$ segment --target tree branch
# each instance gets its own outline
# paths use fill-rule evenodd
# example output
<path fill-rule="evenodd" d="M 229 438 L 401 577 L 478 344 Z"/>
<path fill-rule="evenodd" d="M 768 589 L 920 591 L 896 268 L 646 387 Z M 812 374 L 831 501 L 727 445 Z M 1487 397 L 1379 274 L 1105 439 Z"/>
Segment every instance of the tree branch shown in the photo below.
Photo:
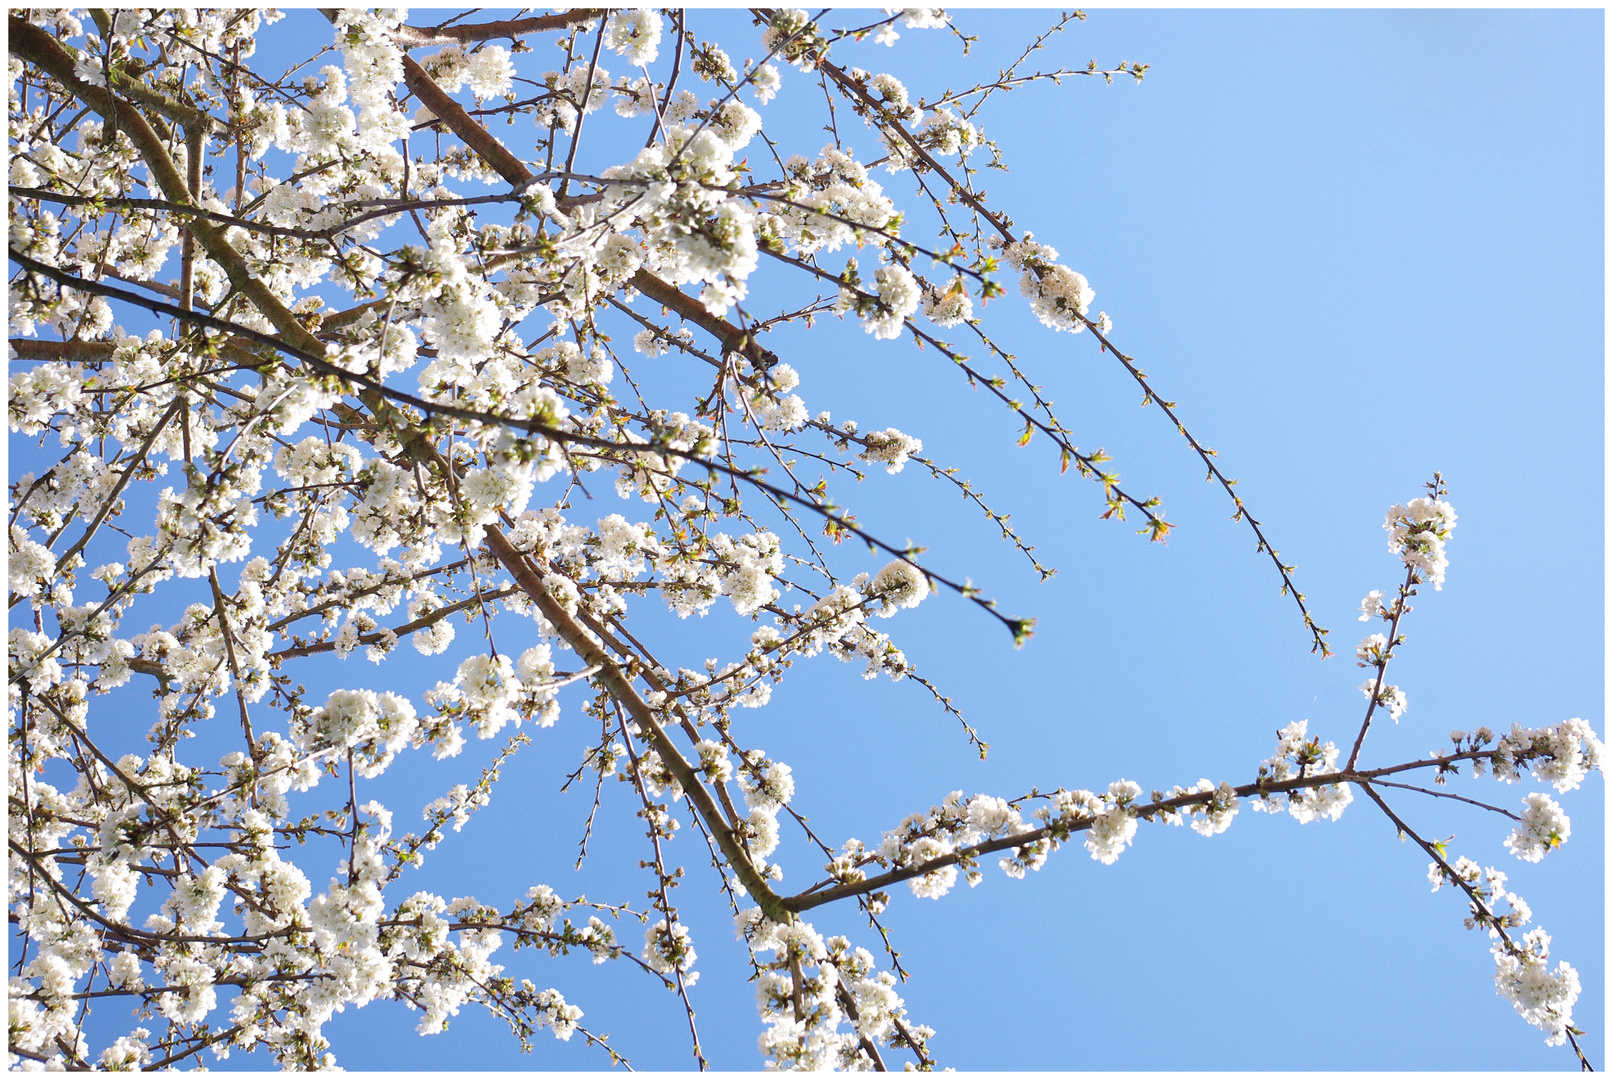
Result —
<path fill-rule="evenodd" d="M 436 28 L 407 25 L 401 26 L 393 33 L 394 40 L 408 49 L 442 45 L 464 44 L 501 39 L 514 39 L 525 35 L 561 30 L 608 15 L 608 9 L 575 9 L 552 15 L 468 25 Z"/>

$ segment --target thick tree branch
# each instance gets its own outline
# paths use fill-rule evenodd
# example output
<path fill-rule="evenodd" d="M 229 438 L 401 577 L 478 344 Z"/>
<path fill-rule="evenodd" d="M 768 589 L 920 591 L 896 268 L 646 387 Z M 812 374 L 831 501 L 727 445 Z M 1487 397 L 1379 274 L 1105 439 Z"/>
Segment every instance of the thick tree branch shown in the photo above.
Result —
<path fill-rule="evenodd" d="M 575 9 L 552 15 L 458 26 L 432 27 L 401 26 L 393 34 L 394 40 L 408 49 L 442 45 L 464 44 L 503 39 L 515 39 L 525 35 L 562 30 L 605 16 L 609 9 Z"/>
<path fill-rule="evenodd" d="M 881 875 L 809 891 L 782 898 L 785 909 L 800 912 L 849 896 L 870 892 L 990 853 L 1017 848 L 1053 837 L 1061 840 L 1090 828 L 1096 819 L 1089 815 L 1074 820 L 976 843 L 912 866 L 895 868 Z M 1371 770 L 1316 774 L 1279 781 L 1257 781 L 1233 788 L 1238 798 L 1277 794 L 1348 783 L 1361 786 L 1378 777 L 1423 768 L 1439 768 L 1459 761 L 1494 756 L 1492 751 L 1469 751 Z M 1193 792 L 1132 807 L 1127 812 L 1136 818 L 1150 819 L 1161 814 L 1211 802 L 1219 792 Z"/>
<path fill-rule="evenodd" d="M 770 919 L 786 923 L 791 917 L 777 894 L 761 875 L 726 823 L 718 806 L 693 767 L 685 759 L 626 674 L 601 646 L 551 595 L 527 559 L 497 530 L 489 530 L 484 543 L 563 638 L 589 666 L 599 666 L 595 678 L 628 711 L 690 797 L 736 875 Z"/>

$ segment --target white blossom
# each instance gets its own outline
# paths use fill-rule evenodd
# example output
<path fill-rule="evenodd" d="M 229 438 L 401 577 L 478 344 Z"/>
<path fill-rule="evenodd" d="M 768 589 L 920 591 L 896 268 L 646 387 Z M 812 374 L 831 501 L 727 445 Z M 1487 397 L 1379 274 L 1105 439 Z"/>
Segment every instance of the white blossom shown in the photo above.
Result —
<path fill-rule="evenodd" d="M 1495 982 L 1498 993 L 1509 1001 L 1524 1020 L 1546 1032 L 1548 1045 L 1561 1045 L 1566 1041 L 1568 1029 L 1572 1026 L 1572 1010 L 1581 990 L 1578 974 L 1566 961 L 1559 961 L 1555 969 L 1548 968 L 1550 936 L 1542 929 L 1537 929 L 1524 936 L 1514 950 L 1499 943 L 1491 949 L 1496 961 Z"/>
<path fill-rule="evenodd" d="M 1505 841 L 1506 848 L 1523 861 L 1539 862 L 1549 850 L 1553 850 L 1570 836 L 1569 818 L 1555 801 L 1543 793 L 1532 793 L 1524 799 L 1525 810 L 1518 825 Z"/>
<path fill-rule="evenodd" d="M 859 456 L 865 460 L 885 465 L 888 474 L 900 472 L 911 456 L 922 451 L 923 445 L 921 440 L 911 437 L 893 428 L 888 428 L 882 431 L 871 432 L 864 436 L 865 449 Z"/>
<path fill-rule="evenodd" d="M 923 571 L 907 560 L 897 558 L 883 567 L 868 584 L 868 592 L 882 601 L 883 606 L 876 614 L 883 617 L 893 615 L 897 609 L 915 607 L 929 595 L 929 583 Z"/>
<path fill-rule="evenodd" d="M 605 45 L 626 58 L 628 63 L 635 67 L 645 66 L 655 61 L 662 32 L 660 16 L 655 11 L 647 9 L 623 9 L 613 13 L 606 22 Z"/>
<path fill-rule="evenodd" d="M 1449 503 L 1437 499 L 1417 498 L 1404 505 L 1396 504 L 1387 512 L 1385 524 L 1390 552 L 1399 555 L 1404 563 L 1416 576 L 1417 580 L 1432 582 L 1437 590 L 1442 588 L 1448 561 L 1444 549 L 1456 522 L 1456 516 Z"/>

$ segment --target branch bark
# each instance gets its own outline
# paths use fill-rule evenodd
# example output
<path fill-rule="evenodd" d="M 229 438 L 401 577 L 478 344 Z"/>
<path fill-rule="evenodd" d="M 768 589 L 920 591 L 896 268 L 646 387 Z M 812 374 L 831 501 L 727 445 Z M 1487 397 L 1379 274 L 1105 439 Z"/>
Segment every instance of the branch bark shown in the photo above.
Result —
<path fill-rule="evenodd" d="M 794 920 L 781 898 L 761 876 L 725 821 L 719 807 L 693 767 L 685 759 L 627 675 L 602 646 L 550 594 L 528 560 L 497 530 L 488 530 L 484 543 L 558 632 L 588 666 L 598 665 L 597 681 L 628 710 L 691 799 L 735 873 L 768 917 L 783 924 Z"/>
<path fill-rule="evenodd" d="M 407 25 L 399 27 L 392 37 L 406 49 L 443 45 L 462 44 L 501 39 L 514 39 L 523 35 L 562 30 L 607 15 L 608 9 L 577 9 L 552 15 L 450 27 L 419 27 Z"/>
<path fill-rule="evenodd" d="M 444 91 L 417 62 L 406 56 L 404 60 L 405 83 L 420 101 L 459 138 L 512 186 L 519 188 L 532 182 L 536 175 Z M 721 342 L 726 351 L 739 351 L 763 370 L 777 362 L 778 356 L 756 344 L 745 331 L 720 317 L 711 315 L 698 300 L 655 275 L 641 269 L 634 276 L 632 284 L 647 296 L 709 332 Z"/>

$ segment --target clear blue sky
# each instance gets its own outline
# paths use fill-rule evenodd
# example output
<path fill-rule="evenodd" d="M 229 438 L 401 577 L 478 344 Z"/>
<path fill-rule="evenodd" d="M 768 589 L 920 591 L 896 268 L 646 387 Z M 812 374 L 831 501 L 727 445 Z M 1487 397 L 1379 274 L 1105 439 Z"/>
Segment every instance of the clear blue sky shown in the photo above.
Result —
<path fill-rule="evenodd" d="M 1342 655 L 1319 662 L 1271 567 L 1181 440 L 1091 339 L 1042 331 L 1011 295 L 986 310 L 1086 450 L 1104 446 L 1130 490 L 1161 496 L 1177 529 L 1163 547 L 1103 520 L 1095 486 L 1059 471 L 1045 440 L 1016 450 L 1017 426 L 934 355 L 827 321 L 812 338 L 786 330 L 769 343 L 800 371 L 808 409 L 921 436 L 927 454 L 969 476 L 1060 574 L 1044 585 L 965 503 L 914 469 L 838 492 L 880 536 L 929 544 L 928 564 L 978 584 L 1010 614 L 1038 617 L 1037 637 L 1016 653 L 997 624 L 949 595 L 882 625 L 993 745 L 985 763 L 916 686 L 869 683 L 830 659 L 800 665 L 743 735 L 795 769 L 798 807 L 830 842 L 878 835 L 957 788 L 1012 797 L 1030 788 L 1248 781 L 1290 721 L 1347 745 L 1364 708 L 1353 659 L 1359 598 L 1400 578 L 1380 528 L 1384 511 L 1442 469 L 1459 517 L 1445 590 L 1420 596 L 1392 675 L 1411 702 L 1399 725 L 1375 725 L 1362 761 L 1387 765 L 1446 744 L 1450 728 L 1537 726 L 1581 716 L 1603 733 L 1603 14 L 1598 11 L 1096 11 L 1047 45 L 1042 67 L 1148 62 L 1142 85 L 1074 79 L 997 98 L 981 115 L 1012 171 L 986 180 L 992 201 L 1089 277 L 1115 334 L 1240 486 Z M 1022 883 L 989 869 L 984 884 L 929 902 L 896 890 L 886 922 L 913 978 L 900 992 L 946 1066 L 1027 1069 L 1562 1069 L 1574 1064 L 1493 993 L 1488 941 L 1463 927 L 1455 893 L 1428 894 L 1425 858 L 1361 797 L 1339 822 L 1305 825 L 1244 810 L 1220 838 L 1146 824 L 1116 866 L 1099 866 L 1074 844 Z M 432 855 L 411 886 L 503 905 L 541 880 L 568 896 L 642 901 L 634 802 L 612 784 L 585 870 L 569 869 L 589 797 L 555 792 L 588 737 L 573 695 L 559 721 L 508 767 L 492 806 Z M 1564 797 L 1574 837 L 1538 866 L 1511 858 L 1501 819 L 1403 792 L 1391 801 L 1415 826 L 1502 870 L 1584 982 L 1576 1013 L 1592 1062 L 1604 1064 L 1603 781 Z M 442 1037 L 414 1037 L 415 1013 L 380 1003 L 338 1016 L 325 1030 L 347 1068 L 532 1069 L 601 1067 L 599 1052 L 541 1036 L 527 1058 L 495 1019 L 466 1011 Z M 694 1000 L 706 1054 L 718 1068 L 754 1068 L 759 1027 L 743 955 L 695 834 L 686 828 L 669 851 L 691 868 L 677 899 L 701 957 Z M 561 989 L 637 1068 L 684 1068 L 690 1059 L 678 1001 L 626 966 L 503 951 L 509 974 Z M 836 47 L 837 59 L 900 75 L 917 97 L 991 78 L 1055 13 L 959 11 L 958 26 L 982 38 L 966 60 L 945 33 L 906 30 L 898 47 Z M 408 829 L 416 807 L 475 774 L 497 745 L 475 742 L 448 770 L 408 753 L 375 791 Z M 634 620 L 680 664 L 724 655 L 750 626 L 717 609 L 697 629 L 648 611 Z M 812 155 L 825 141 L 816 84 L 789 70 L 767 122 L 809 117 L 783 149 Z M 692 25 L 741 59 L 757 40 L 738 13 L 695 12 Z M 854 911 L 819 909 L 816 927 L 876 946 Z M 1511 806 L 1524 789 L 1460 778 L 1448 790 Z M 835 556 L 849 574 L 881 564 L 849 544 Z M 780 856 L 801 875 L 817 865 L 791 837 Z M 601 493 L 596 516 L 636 510 Z"/>

